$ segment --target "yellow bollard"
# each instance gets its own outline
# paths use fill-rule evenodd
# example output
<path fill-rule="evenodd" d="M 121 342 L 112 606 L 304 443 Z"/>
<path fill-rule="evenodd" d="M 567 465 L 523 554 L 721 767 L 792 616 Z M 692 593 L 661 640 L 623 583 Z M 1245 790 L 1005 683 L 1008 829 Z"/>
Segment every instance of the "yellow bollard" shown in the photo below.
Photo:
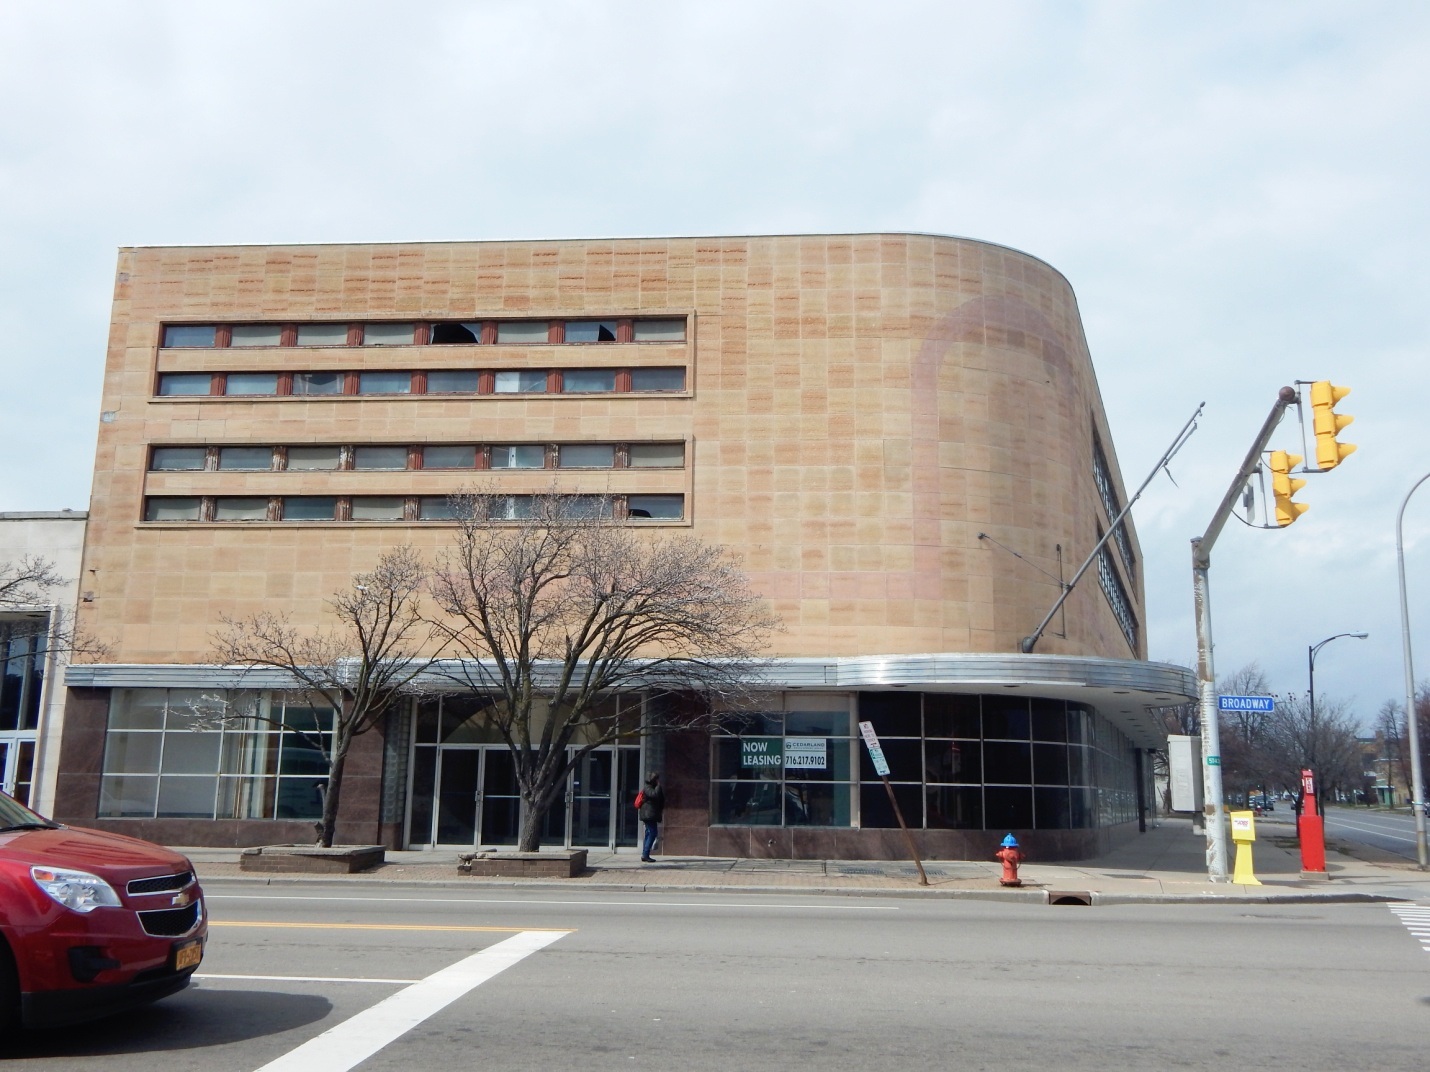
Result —
<path fill-rule="evenodd" d="M 1261 885 L 1253 870 L 1252 844 L 1255 840 L 1254 815 L 1252 811 L 1229 812 L 1231 823 L 1231 834 L 1236 850 L 1232 882 L 1236 884 L 1253 885 Z"/>

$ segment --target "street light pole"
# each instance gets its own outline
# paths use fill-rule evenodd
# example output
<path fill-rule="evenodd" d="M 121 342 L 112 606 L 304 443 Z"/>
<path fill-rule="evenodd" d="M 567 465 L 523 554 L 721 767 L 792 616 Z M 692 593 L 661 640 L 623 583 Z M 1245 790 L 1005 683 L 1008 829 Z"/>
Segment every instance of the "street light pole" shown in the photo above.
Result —
<path fill-rule="evenodd" d="M 1412 795 L 1411 809 L 1415 824 L 1418 865 L 1421 870 L 1426 870 L 1428 865 L 1425 808 L 1425 791 L 1419 744 L 1418 721 L 1415 705 L 1415 691 L 1403 546 L 1403 517 L 1411 495 L 1430 477 L 1429 472 L 1413 485 L 1402 503 L 1397 518 L 1396 535 L 1403 650 L 1406 687 L 1406 705 L 1408 742 L 1411 753 Z"/>
<path fill-rule="evenodd" d="M 1317 771 L 1317 724 L 1314 681 L 1315 656 L 1318 651 L 1333 640 L 1348 637 L 1365 640 L 1369 634 L 1365 632 L 1346 632 L 1329 637 L 1308 648 L 1309 710 L 1309 757 L 1311 770 Z M 1316 795 L 1320 796 L 1319 788 Z"/>

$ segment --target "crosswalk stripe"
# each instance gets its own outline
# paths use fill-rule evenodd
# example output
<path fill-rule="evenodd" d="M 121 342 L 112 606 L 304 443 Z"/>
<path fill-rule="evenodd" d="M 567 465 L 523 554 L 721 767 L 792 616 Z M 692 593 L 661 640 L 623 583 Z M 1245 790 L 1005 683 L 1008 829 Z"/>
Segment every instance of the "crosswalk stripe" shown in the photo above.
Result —
<path fill-rule="evenodd" d="M 1398 917 L 1409 933 L 1421 946 L 1425 952 L 1430 953 L 1430 908 L 1418 905 L 1388 905 L 1391 912 Z"/>

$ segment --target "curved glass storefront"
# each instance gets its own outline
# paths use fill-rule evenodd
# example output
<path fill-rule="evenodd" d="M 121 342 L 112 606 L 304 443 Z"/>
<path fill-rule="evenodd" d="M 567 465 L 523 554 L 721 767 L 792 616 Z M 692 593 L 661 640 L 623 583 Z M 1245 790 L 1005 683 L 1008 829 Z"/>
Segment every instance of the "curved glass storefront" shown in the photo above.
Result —
<path fill-rule="evenodd" d="M 1089 829 L 1133 821 L 1137 818 L 1136 751 L 1123 733 L 1091 706 L 1067 701 L 991 694 L 973 695 L 890 690 L 838 695 L 783 694 L 774 710 L 731 717 L 711 740 L 711 826 L 749 826 L 890 828 L 898 825 L 888 793 L 858 735 L 858 722 L 872 723 L 890 768 L 889 783 L 905 821 L 911 827 L 954 830 Z"/>

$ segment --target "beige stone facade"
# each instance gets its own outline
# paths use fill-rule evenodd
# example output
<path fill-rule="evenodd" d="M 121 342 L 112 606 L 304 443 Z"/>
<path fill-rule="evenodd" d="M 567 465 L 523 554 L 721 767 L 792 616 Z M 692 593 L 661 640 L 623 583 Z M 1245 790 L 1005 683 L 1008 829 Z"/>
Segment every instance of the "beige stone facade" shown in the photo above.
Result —
<path fill-rule="evenodd" d="M 175 841 L 272 839 L 271 810 L 231 816 L 213 837 L 174 824 L 203 811 L 167 810 L 162 780 L 197 776 L 124 766 L 112 742 L 116 726 L 131 733 L 120 691 L 187 687 L 203 680 L 212 633 L 224 616 L 279 611 L 301 626 L 323 622 L 325 598 L 404 541 L 431 556 L 447 544 L 446 496 L 465 488 L 518 497 L 552 489 L 613 497 L 617 516 L 654 532 L 674 528 L 732 549 L 785 624 L 770 653 L 784 663 L 782 711 L 833 708 L 830 755 L 853 747 L 861 694 L 911 688 L 912 749 L 933 722 L 917 695 L 1014 696 L 1068 708 L 1061 749 L 1102 749 L 1106 774 L 1064 773 L 1061 788 L 1037 800 L 1054 823 L 1033 823 L 1036 778 L 1029 765 L 1025 826 L 1056 825 L 1072 855 L 1127 823 L 1142 750 L 1161 744 L 1149 707 L 1194 694 L 1186 671 L 1145 663 L 1141 555 L 1131 523 L 1107 545 L 1029 656 L 1019 651 L 1127 499 L 1069 282 L 1045 262 L 981 241 L 917 234 L 122 249 L 109 339 L 79 624 L 112 646 L 106 666 L 73 669 L 60 812 L 76 819 L 152 815 L 147 831 Z M 440 743 L 429 756 L 409 724 L 359 755 L 348 834 L 421 845 L 432 813 L 423 762 L 441 767 Z M 681 782 L 673 789 L 670 838 L 690 851 L 737 854 L 777 842 L 724 828 L 738 785 L 721 789 L 707 742 L 674 742 L 666 760 Z M 844 827 L 837 846 L 778 839 L 785 854 L 883 855 L 895 850 L 871 830 L 861 841 L 860 774 L 849 770 L 824 822 Z M 961 800 L 956 826 L 1003 832 L 993 799 Z M 925 833 L 942 853 L 983 852 L 983 836 Z"/>
<path fill-rule="evenodd" d="M 126 249 L 120 253 L 91 513 L 84 626 L 113 640 L 119 662 L 202 662 L 216 616 L 280 607 L 303 619 L 321 613 L 321 600 L 398 539 L 434 551 L 448 535 L 441 523 L 144 523 L 144 499 L 157 496 L 438 496 L 480 482 L 519 492 L 546 488 L 684 495 L 683 520 L 699 537 L 735 548 L 789 629 L 775 640 L 780 655 L 1014 651 L 1058 595 L 1046 574 L 1071 573 L 1107 525 L 1094 480 L 1094 434 L 1116 479 L 1117 466 L 1072 291 L 1063 276 L 1033 257 L 986 243 L 918 234 L 794 237 L 387 245 Z M 601 471 L 145 472 L 154 446 L 627 442 L 685 442 L 685 468 Z M 155 396 L 160 373 L 603 368 L 684 367 L 686 390 L 655 394 Z M 426 323 L 680 317 L 687 325 L 683 342 L 499 345 L 160 347 L 168 324 Z M 1114 547 L 1111 555 L 1134 619 L 1131 643 L 1093 576 L 1067 602 L 1066 638 L 1045 637 L 1041 652 L 1142 658 L 1140 553 L 1130 533 L 1130 562 Z"/>

